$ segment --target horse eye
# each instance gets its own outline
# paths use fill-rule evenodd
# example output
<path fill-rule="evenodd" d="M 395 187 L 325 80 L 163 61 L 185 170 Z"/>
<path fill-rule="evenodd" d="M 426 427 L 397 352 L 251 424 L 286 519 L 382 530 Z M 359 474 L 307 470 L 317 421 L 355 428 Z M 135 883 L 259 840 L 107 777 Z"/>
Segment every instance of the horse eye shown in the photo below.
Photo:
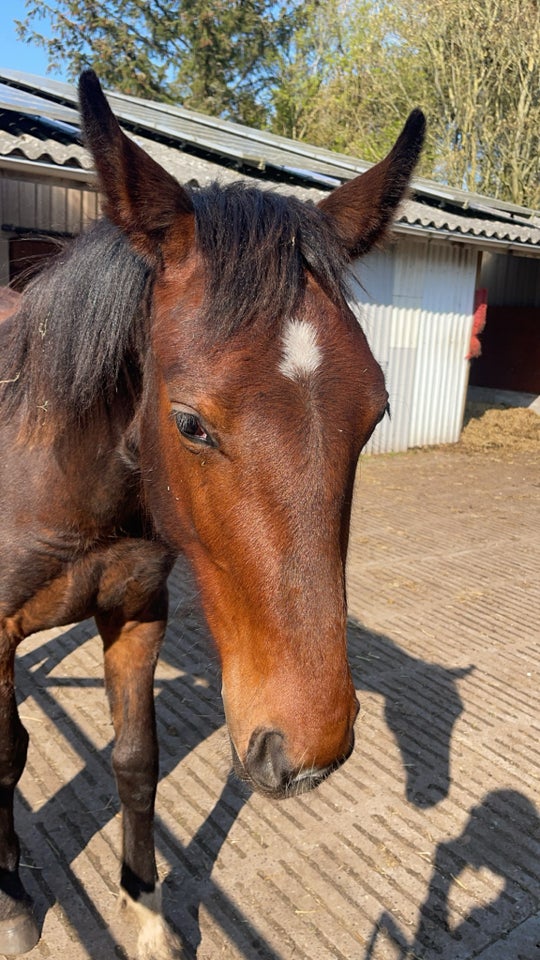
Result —
<path fill-rule="evenodd" d="M 178 430 L 187 439 L 205 444 L 211 444 L 212 440 L 196 415 L 183 411 L 177 411 L 175 414 L 175 419 Z"/>

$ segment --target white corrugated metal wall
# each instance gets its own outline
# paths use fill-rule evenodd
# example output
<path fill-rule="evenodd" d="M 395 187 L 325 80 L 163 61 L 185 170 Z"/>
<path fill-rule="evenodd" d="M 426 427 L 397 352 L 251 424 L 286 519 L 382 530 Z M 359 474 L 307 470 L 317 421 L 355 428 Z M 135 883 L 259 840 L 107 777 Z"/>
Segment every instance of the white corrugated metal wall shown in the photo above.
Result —
<path fill-rule="evenodd" d="M 396 452 L 416 446 L 456 442 L 460 435 L 468 376 L 468 356 L 477 271 L 478 253 L 475 248 L 414 238 L 403 238 L 387 251 L 376 251 L 355 265 L 350 285 L 352 306 L 365 331 L 374 354 L 384 371 L 390 396 L 391 418 L 383 418 L 366 448 L 367 452 Z"/>

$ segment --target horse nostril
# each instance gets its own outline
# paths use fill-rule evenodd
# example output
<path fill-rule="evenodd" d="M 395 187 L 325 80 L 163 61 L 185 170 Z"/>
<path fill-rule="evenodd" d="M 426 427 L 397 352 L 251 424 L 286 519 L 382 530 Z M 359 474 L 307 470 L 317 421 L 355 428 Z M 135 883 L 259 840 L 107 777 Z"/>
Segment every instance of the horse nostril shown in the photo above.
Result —
<path fill-rule="evenodd" d="M 259 727 L 251 734 L 245 759 L 242 763 L 232 741 L 233 764 L 236 772 L 239 777 L 249 783 L 252 788 L 259 792 L 276 799 L 299 794 L 318 786 L 345 761 L 352 751 L 354 737 L 351 730 L 349 745 L 345 752 L 325 766 L 314 766 L 306 768 L 292 766 L 285 749 L 285 735 L 278 730 L 267 729 Z"/>
<path fill-rule="evenodd" d="M 259 728 L 252 733 L 244 763 L 246 771 L 254 784 L 263 790 L 273 792 L 282 791 L 287 784 L 291 776 L 291 768 L 286 756 L 284 746 L 284 735 L 278 731 Z"/>

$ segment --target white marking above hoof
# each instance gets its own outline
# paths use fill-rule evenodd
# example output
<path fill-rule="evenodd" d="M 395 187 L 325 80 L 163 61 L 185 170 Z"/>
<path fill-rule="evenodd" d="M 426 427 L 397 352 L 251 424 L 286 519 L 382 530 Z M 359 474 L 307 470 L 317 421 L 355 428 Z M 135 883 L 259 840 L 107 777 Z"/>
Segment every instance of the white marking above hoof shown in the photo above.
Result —
<path fill-rule="evenodd" d="M 140 929 L 137 944 L 137 960 L 182 960 L 185 956 L 181 941 L 161 914 L 161 887 L 158 883 L 153 894 L 142 894 L 139 900 L 135 901 L 123 890 L 121 895 L 123 904 L 129 907 L 136 915 Z"/>
<path fill-rule="evenodd" d="M 185 957 L 180 940 L 162 916 L 156 915 L 145 921 L 140 931 L 137 943 L 137 960 L 181 960 Z"/>
<path fill-rule="evenodd" d="M 286 326 L 282 337 L 283 355 L 278 368 L 282 374 L 292 380 L 301 380 L 315 373 L 322 362 L 323 356 L 317 342 L 317 332 L 314 326 L 309 321 L 295 320 L 289 320 Z"/>

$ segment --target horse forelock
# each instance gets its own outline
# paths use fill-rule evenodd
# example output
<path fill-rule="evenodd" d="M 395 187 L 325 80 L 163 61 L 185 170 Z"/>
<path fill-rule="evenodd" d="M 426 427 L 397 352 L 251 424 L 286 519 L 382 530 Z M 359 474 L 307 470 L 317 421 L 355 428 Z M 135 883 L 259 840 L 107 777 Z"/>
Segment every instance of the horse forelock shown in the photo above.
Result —
<path fill-rule="evenodd" d="M 191 193 L 195 211 L 197 244 L 205 263 L 208 279 L 201 320 L 217 339 L 222 340 L 258 320 L 273 325 L 286 322 L 297 313 L 305 292 L 309 273 L 334 302 L 343 299 L 343 278 L 346 265 L 346 257 L 323 213 L 316 206 L 270 190 L 262 190 L 240 182 L 224 186 L 214 184 Z"/>

